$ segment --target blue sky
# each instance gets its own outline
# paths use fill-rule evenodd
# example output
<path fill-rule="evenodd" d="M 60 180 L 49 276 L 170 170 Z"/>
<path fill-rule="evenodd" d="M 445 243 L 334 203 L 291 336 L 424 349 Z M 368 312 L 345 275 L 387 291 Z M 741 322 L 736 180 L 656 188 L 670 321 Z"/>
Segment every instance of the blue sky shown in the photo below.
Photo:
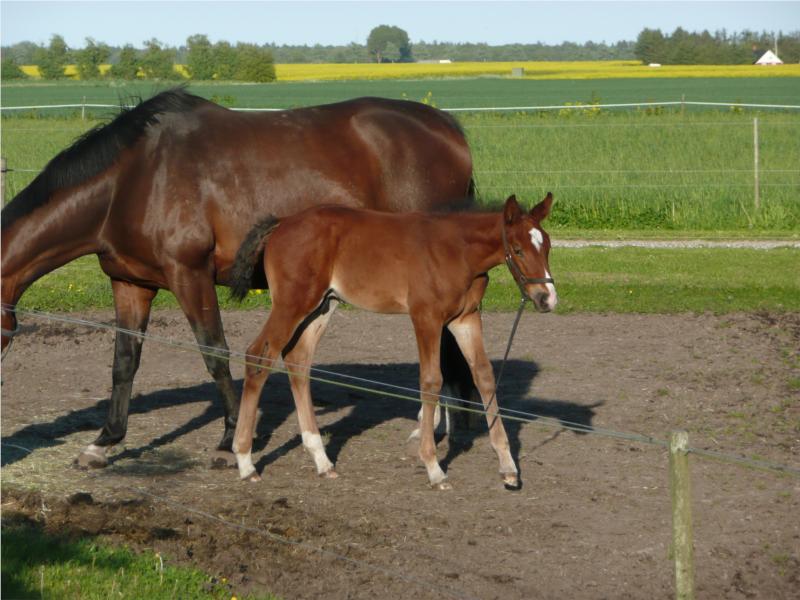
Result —
<path fill-rule="evenodd" d="M 153 37 L 171 45 L 181 45 L 193 33 L 206 33 L 212 41 L 294 44 L 331 44 L 364 43 L 371 29 L 380 24 L 396 25 L 406 30 L 413 42 L 422 40 L 485 42 L 490 44 L 542 42 L 546 43 L 633 40 L 643 27 L 658 28 L 670 32 L 679 26 L 689 30 L 719 30 L 738 31 L 746 29 L 790 32 L 800 30 L 800 2 L 516 2 L 458 1 L 352 2 L 330 1 L 299 2 L 185 1 L 1 1 L 0 6 L 0 38 L 4 46 L 25 40 L 46 44 L 53 33 L 61 33 L 71 47 L 81 47 L 86 36 L 114 45 L 131 43 L 136 46 Z"/>

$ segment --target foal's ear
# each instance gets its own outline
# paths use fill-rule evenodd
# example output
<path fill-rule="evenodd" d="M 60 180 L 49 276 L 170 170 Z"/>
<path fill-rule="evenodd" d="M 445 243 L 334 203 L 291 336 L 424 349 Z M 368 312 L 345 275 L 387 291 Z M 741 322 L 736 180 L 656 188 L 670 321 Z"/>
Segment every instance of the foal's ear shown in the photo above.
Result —
<path fill-rule="evenodd" d="M 505 203 L 504 210 L 504 220 L 506 224 L 510 224 L 518 220 L 522 213 L 522 211 L 518 203 L 515 195 L 510 195 Z"/>
<path fill-rule="evenodd" d="M 549 215 L 553 199 L 552 193 L 548 192 L 545 198 L 538 204 L 531 209 L 530 213 L 533 218 L 538 222 L 542 221 Z"/>

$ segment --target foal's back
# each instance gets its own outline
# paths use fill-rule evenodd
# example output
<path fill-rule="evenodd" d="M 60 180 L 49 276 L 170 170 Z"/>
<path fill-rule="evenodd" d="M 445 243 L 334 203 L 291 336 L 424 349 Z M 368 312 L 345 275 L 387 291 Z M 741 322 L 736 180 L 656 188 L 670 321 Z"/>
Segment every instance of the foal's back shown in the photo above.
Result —
<path fill-rule="evenodd" d="M 451 279 L 466 280 L 468 268 L 463 258 L 464 226 L 459 214 L 391 213 L 337 206 L 322 206 L 312 208 L 282 220 L 269 239 L 265 255 L 265 267 L 275 300 L 280 298 L 286 285 L 282 282 L 302 279 L 318 294 L 331 290 L 345 302 L 376 312 L 389 313 L 408 313 L 414 301 L 414 290 L 420 288 L 445 294 L 452 288 Z"/>

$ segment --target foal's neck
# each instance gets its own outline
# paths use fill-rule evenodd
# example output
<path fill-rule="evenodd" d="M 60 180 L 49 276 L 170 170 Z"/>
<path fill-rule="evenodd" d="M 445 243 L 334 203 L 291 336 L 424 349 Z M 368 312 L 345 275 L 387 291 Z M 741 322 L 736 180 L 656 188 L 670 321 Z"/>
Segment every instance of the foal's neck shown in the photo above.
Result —
<path fill-rule="evenodd" d="M 492 268 L 502 263 L 504 259 L 504 253 L 502 241 L 502 230 L 503 218 L 502 213 L 466 213 L 460 216 L 465 220 L 462 228 L 466 249 L 466 256 L 468 263 L 476 274 L 488 272 Z"/>

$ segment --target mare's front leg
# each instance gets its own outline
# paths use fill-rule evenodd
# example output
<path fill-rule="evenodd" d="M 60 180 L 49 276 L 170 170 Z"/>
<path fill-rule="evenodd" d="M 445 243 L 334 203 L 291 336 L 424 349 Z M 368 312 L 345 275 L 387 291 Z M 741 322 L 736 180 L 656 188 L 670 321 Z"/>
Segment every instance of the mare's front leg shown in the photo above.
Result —
<path fill-rule="evenodd" d="M 295 334 L 297 341 L 284 355 L 284 362 L 288 371 L 303 444 L 314 460 L 318 476 L 332 478 L 339 477 L 326 453 L 318 427 L 311 398 L 309 373 L 316 348 L 338 303 L 334 300 L 328 300 L 322 304 L 318 311 L 307 319 L 299 336 Z"/>
<path fill-rule="evenodd" d="M 115 338 L 115 347 L 112 376 L 113 384 L 106 422 L 97 439 L 80 454 L 76 461 L 80 467 L 101 468 L 107 465 L 107 449 L 121 441 L 126 436 L 129 409 L 133 380 L 139 366 L 143 341 L 141 337 L 117 331 Z M 112 279 L 112 289 L 115 305 L 117 327 L 141 333 L 146 332 L 152 301 L 158 290 L 138 286 L 130 283 Z"/>
<path fill-rule="evenodd" d="M 412 313 L 411 317 L 413 322 L 418 345 L 420 364 L 420 385 L 422 408 L 422 417 L 420 425 L 420 441 L 419 456 L 426 468 L 431 486 L 440 490 L 451 489 L 451 485 L 445 481 L 446 476 L 438 462 L 434 437 L 434 416 L 442 386 L 443 379 L 440 367 L 440 339 L 442 322 L 430 315 L 426 314 Z"/>
<path fill-rule="evenodd" d="M 239 397 L 235 390 L 227 356 L 228 347 L 225 339 L 216 291 L 210 270 L 202 269 L 190 269 L 180 266 L 173 266 L 167 276 L 170 289 L 175 295 L 191 326 L 203 354 L 203 358 L 208 371 L 214 379 L 218 391 L 222 398 L 224 413 L 224 433 L 217 449 L 230 453 L 239 410 Z"/>
<path fill-rule="evenodd" d="M 491 364 L 486 354 L 484 346 L 480 313 L 475 311 L 455 319 L 448 325 L 460 347 L 469 366 L 476 386 L 481 396 L 489 429 L 491 443 L 499 459 L 501 475 L 505 484 L 516 488 L 519 484 L 517 468 L 511 455 L 507 434 L 499 413 L 494 376 Z"/>

